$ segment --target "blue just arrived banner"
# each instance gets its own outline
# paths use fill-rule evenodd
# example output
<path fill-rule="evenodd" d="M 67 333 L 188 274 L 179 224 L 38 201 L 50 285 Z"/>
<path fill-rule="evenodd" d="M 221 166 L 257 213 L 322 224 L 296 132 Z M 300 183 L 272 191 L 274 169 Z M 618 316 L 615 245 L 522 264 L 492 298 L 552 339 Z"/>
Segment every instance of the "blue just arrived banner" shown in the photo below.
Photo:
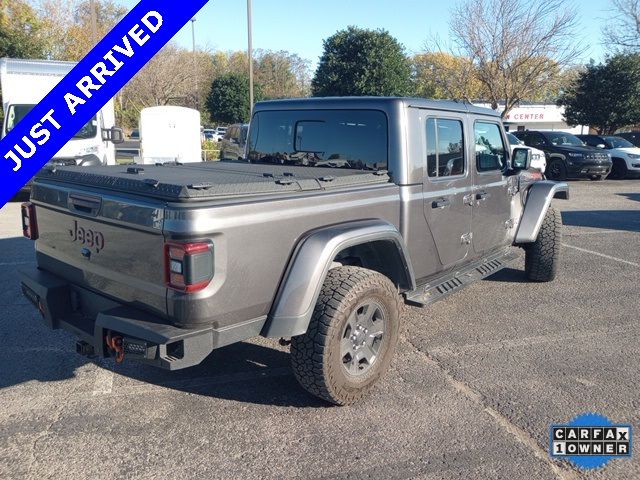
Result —
<path fill-rule="evenodd" d="M 2 181 L 0 196 L 0 207 L 4 206 L 97 112 L 206 4 L 208 0 L 141 0 L 87 55 L 83 60 L 52 89 L 50 93 L 21 120 L 0 142 L 0 177 Z"/>

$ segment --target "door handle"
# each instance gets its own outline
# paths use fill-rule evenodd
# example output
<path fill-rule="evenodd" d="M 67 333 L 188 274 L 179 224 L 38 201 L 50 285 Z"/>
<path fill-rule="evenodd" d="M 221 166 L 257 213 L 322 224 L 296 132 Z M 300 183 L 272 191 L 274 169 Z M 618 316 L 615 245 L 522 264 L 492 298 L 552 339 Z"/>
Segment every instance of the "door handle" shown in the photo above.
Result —
<path fill-rule="evenodd" d="M 432 202 L 432 208 L 436 209 L 439 208 L 444 208 L 450 206 L 450 200 L 447 198 L 441 198 Z"/>
<path fill-rule="evenodd" d="M 486 200 L 489 196 L 490 195 L 486 192 L 482 192 L 477 194 L 476 195 L 476 200 L 481 201 L 482 201 Z"/>

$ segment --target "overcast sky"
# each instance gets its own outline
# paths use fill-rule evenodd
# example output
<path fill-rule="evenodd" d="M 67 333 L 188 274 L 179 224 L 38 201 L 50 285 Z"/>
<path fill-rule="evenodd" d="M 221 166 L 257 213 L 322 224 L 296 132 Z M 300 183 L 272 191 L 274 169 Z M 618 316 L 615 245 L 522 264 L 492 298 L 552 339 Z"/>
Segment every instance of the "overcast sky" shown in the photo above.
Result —
<path fill-rule="evenodd" d="M 337 31 L 351 25 L 368 28 L 385 28 L 405 46 L 408 53 L 415 53 L 423 50 L 424 42 L 431 36 L 436 35 L 445 40 L 448 36 L 449 9 L 457 0 L 254 0 L 254 49 L 287 50 L 311 61 L 314 66 L 322 52 L 322 41 Z M 196 17 L 196 42 L 198 46 L 219 50 L 244 50 L 247 46 L 246 0 L 210 0 Z M 581 24 L 581 41 L 586 48 L 582 63 L 586 63 L 592 58 L 597 61 L 602 60 L 604 55 L 600 32 L 610 9 L 610 0 L 580 0 L 575 2 Z M 191 26 L 187 25 L 175 38 L 180 45 L 191 48 Z M 118 0 L 129 8 L 136 4 L 136 0 Z"/>

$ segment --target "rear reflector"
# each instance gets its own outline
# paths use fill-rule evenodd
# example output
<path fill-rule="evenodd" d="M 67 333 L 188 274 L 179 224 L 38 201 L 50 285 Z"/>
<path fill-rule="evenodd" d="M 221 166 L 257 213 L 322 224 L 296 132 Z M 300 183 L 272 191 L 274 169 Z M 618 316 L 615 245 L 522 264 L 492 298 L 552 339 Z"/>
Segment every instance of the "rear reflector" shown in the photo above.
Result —
<path fill-rule="evenodd" d="M 208 286 L 213 277 L 214 268 L 213 245 L 207 242 L 197 243 L 184 243 L 173 242 L 165 244 L 165 277 L 166 287 L 187 293 L 193 293 L 202 290 Z"/>
<path fill-rule="evenodd" d="M 38 240 L 38 227 L 37 222 L 35 205 L 29 202 L 21 204 L 21 211 L 23 234 L 26 238 L 33 240 Z"/>

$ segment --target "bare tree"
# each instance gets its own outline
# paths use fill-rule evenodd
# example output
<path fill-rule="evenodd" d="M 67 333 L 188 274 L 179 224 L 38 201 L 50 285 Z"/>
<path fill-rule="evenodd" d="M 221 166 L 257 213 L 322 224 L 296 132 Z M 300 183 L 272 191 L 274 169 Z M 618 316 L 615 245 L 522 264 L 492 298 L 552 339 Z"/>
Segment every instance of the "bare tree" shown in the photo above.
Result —
<path fill-rule="evenodd" d="M 453 8 L 450 23 L 453 53 L 469 59 L 475 67 L 477 79 L 482 83 L 487 99 L 496 110 L 501 106 L 503 118 L 522 100 L 535 97 L 560 75 L 565 67 L 572 64 L 582 51 L 576 44 L 576 13 L 562 0 L 465 0 Z"/>
<path fill-rule="evenodd" d="M 197 105 L 203 105 L 209 92 L 210 85 L 213 74 L 213 58 L 210 53 L 201 51 L 195 52 L 195 63 L 193 52 L 170 43 L 154 56 L 152 60 L 132 79 L 128 83 L 119 94 L 118 103 L 119 112 L 126 124 L 135 125 L 140 111 L 146 107 L 155 106 L 176 105 L 194 108 Z M 197 76 L 198 84 L 208 88 L 201 88 L 197 99 L 194 89 L 194 76 Z"/>
<path fill-rule="evenodd" d="M 604 42 L 613 50 L 640 51 L 640 0 L 612 0 L 612 5 L 614 12 L 613 16 L 609 20 L 607 24 L 603 29 Z"/>

